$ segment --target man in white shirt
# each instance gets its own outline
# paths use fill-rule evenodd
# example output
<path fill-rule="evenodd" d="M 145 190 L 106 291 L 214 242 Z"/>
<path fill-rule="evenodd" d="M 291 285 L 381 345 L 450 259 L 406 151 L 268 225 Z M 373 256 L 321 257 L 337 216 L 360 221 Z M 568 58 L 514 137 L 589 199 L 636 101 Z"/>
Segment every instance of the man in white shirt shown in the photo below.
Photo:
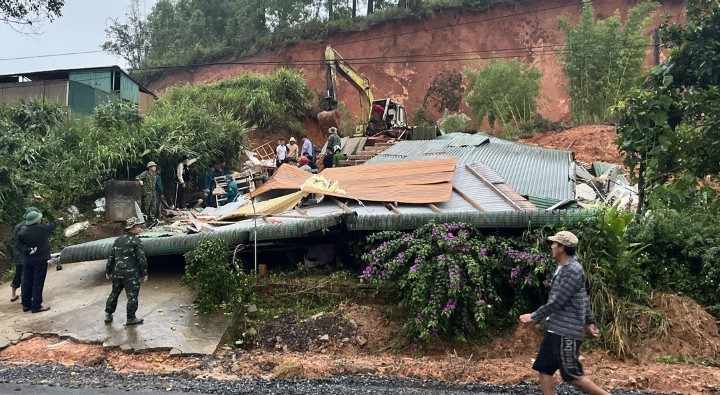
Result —
<path fill-rule="evenodd" d="M 176 171 L 175 179 L 177 187 L 176 200 L 175 198 L 174 207 L 178 208 L 182 207 L 185 190 L 187 189 L 187 183 L 189 180 L 189 166 L 195 162 L 200 158 L 190 159 L 184 154 L 177 166 Z"/>
<path fill-rule="evenodd" d="M 276 161 L 277 167 L 280 167 L 284 162 L 287 156 L 287 147 L 284 142 L 284 139 L 279 139 L 278 141 L 278 145 L 276 149 Z"/>

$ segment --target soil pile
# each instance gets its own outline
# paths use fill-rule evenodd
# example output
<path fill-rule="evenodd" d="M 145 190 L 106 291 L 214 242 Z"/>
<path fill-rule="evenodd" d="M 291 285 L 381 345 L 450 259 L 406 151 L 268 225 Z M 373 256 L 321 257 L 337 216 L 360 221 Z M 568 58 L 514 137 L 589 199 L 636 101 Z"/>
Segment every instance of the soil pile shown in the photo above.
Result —
<path fill-rule="evenodd" d="M 259 329 L 256 345 L 268 350 L 295 351 L 316 351 L 337 350 L 362 340 L 356 339 L 357 326 L 345 320 L 338 313 L 322 313 L 304 321 L 299 321 L 295 315 L 286 313 L 266 321 Z"/>
<path fill-rule="evenodd" d="M 665 321 L 661 325 L 661 335 L 648 341 L 643 357 L 647 361 L 654 361 L 668 359 L 676 359 L 680 362 L 710 363 L 717 364 L 720 359 L 720 335 L 716 319 L 698 304 L 689 298 L 677 295 L 663 293 L 655 296 L 652 301 L 653 308 L 663 315 Z"/>
<path fill-rule="evenodd" d="M 622 158 L 614 141 L 616 137 L 615 127 L 608 125 L 584 125 L 557 132 L 551 131 L 538 133 L 529 139 L 519 140 L 520 143 L 548 148 L 573 151 L 575 154 L 575 160 L 590 163 L 595 161 L 599 161 L 611 163 L 622 164 Z"/>

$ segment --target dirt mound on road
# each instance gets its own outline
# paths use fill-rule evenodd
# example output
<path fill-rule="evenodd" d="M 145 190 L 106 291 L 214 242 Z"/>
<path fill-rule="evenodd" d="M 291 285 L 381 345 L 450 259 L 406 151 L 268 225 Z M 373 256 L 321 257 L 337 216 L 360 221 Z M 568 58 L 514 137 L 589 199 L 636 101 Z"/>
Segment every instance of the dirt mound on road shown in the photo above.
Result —
<path fill-rule="evenodd" d="M 618 151 L 617 146 L 614 141 L 616 137 L 615 127 L 610 125 L 584 125 L 557 132 L 551 131 L 545 132 L 541 132 L 528 139 L 519 140 L 520 143 L 548 148 L 573 151 L 575 155 L 576 160 L 588 163 L 599 161 L 611 163 L 622 164 L 622 157 Z"/>

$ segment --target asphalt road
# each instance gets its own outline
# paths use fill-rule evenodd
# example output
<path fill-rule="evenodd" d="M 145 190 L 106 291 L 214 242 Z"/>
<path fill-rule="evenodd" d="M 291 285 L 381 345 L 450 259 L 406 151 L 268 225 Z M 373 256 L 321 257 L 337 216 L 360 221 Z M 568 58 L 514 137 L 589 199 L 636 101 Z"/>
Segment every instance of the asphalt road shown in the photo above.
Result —
<path fill-rule="evenodd" d="M 121 394 L 154 395 L 173 393 L 190 395 L 201 394 L 316 395 L 347 395 L 351 394 L 384 395 L 438 395 L 442 394 L 465 395 L 486 395 L 505 394 L 514 395 L 541 394 L 539 389 L 536 385 L 492 386 L 477 384 L 470 385 L 442 382 L 430 382 L 412 379 L 391 378 L 371 376 L 343 376 L 326 379 L 264 380 L 249 380 L 223 381 L 199 377 L 187 377 L 180 374 L 163 375 L 119 374 L 110 369 L 104 368 L 67 367 L 54 365 L 32 365 L 24 366 L 0 363 L 0 394 L 75 395 L 117 395 Z M 557 388 L 557 394 L 563 395 L 580 394 L 571 387 L 564 385 Z M 626 395 L 651 394 L 630 391 L 611 391 L 616 395 Z"/>

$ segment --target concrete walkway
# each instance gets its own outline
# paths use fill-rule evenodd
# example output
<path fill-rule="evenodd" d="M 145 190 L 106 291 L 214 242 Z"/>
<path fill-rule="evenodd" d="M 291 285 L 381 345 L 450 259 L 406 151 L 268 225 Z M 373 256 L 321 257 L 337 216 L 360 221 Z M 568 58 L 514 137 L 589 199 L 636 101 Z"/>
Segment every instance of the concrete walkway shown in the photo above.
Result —
<path fill-rule="evenodd" d="M 54 266 L 49 269 L 44 291 L 44 305 L 51 307 L 49 311 L 35 314 L 22 312 L 20 301 L 10 302 L 10 283 L 3 284 L 0 302 L 0 349 L 7 346 L 30 334 L 53 334 L 83 342 L 101 344 L 105 347 L 118 347 L 124 351 L 169 350 L 174 354 L 212 354 L 229 326 L 231 317 L 223 314 L 207 315 L 197 315 L 190 306 L 194 298 L 193 293 L 180 285 L 181 272 L 154 270 L 151 262 L 148 282 L 141 285 L 138 315 L 146 321 L 141 325 L 125 327 L 127 297 L 122 293 L 112 323 L 107 325 L 103 322 L 105 302 L 112 286 L 104 277 L 105 261 L 65 264 L 62 271 L 56 271 Z"/>

